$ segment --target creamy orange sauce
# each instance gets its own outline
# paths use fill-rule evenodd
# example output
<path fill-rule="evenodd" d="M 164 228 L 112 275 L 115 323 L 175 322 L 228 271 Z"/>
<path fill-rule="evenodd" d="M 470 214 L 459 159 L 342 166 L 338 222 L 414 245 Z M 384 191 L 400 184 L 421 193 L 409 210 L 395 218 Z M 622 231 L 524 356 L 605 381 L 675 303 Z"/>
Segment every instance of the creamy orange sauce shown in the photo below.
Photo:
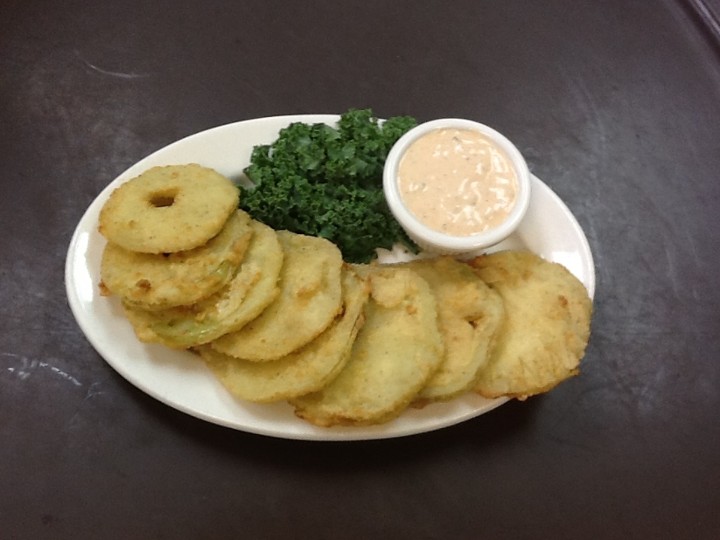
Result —
<path fill-rule="evenodd" d="M 517 175 L 510 159 L 501 148 L 481 133 L 464 129 L 436 129 L 419 138 L 410 145 L 401 160 L 398 169 L 398 184 L 400 195 L 408 210 L 427 226 L 441 232 L 456 236 L 468 236 L 488 230 L 501 224 L 508 216 L 516 202 L 518 185 Z"/>

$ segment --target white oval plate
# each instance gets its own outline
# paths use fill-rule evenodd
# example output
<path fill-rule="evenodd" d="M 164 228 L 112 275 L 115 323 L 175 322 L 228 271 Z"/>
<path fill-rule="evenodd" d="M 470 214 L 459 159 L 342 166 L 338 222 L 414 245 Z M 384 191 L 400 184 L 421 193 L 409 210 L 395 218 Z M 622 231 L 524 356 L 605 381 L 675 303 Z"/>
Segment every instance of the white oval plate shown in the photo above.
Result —
<path fill-rule="evenodd" d="M 263 118 L 234 123 L 207 130 L 172 143 L 135 164 L 110 183 L 91 204 L 81 219 L 71 240 L 66 261 L 66 287 L 70 307 L 80 327 L 91 344 L 112 367 L 136 387 L 169 406 L 206 421 L 244 431 L 282 438 L 312 440 L 356 440 L 398 437 L 430 431 L 455 424 L 483 414 L 505 403 L 506 399 L 491 400 L 470 394 L 447 403 L 432 404 L 421 409 L 409 409 L 396 420 L 380 426 L 319 428 L 295 417 L 292 408 L 285 403 L 255 404 L 234 399 L 194 354 L 139 342 L 123 314 L 117 298 L 100 297 L 98 288 L 100 259 L 106 241 L 97 231 L 99 212 L 112 191 L 119 185 L 153 166 L 197 162 L 238 181 L 249 160 L 254 145 L 270 143 L 275 140 L 280 129 L 292 122 L 335 124 L 338 115 L 298 115 Z M 585 235 L 571 212 L 555 193 L 534 176 L 532 200 L 526 217 L 514 236 L 494 249 L 527 248 L 547 259 L 563 264 L 584 283 L 592 297 L 595 285 L 593 260 Z"/>

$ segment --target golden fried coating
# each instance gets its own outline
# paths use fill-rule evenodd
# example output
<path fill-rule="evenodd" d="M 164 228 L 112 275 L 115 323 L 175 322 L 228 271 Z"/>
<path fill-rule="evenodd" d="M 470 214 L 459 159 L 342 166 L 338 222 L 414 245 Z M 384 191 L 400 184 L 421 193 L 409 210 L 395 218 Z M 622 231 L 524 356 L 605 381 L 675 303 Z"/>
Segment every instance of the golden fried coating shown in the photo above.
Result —
<path fill-rule="evenodd" d="M 549 262 L 530 252 L 505 251 L 476 258 L 469 263 L 484 281 L 501 295 L 505 306 L 506 317 L 487 367 L 482 371 L 476 389 L 482 396 L 491 397 L 509 396 L 523 399 L 532 395 L 548 391 L 564 380 L 579 373 L 579 364 L 589 339 L 592 303 L 583 284 L 564 267 L 559 264 Z"/>
<path fill-rule="evenodd" d="M 280 279 L 280 294 L 261 314 L 238 331 L 223 336 L 212 342 L 212 347 L 219 352 L 238 358 L 254 361 L 267 361 L 279 359 L 302 347 L 320 334 L 330 325 L 342 307 L 341 270 L 343 263 L 339 249 L 327 240 L 279 230 L 278 234 L 285 257 Z"/>
<path fill-rule="evenodd" d="M 336 376 L 346 363 L 357 333 L 363 322 L 362 312 L 369 293 L 369 284 L 349 267 L 343 269 L 343 311 L 329 328 L 308 344 L 285 357 L 269 362 L 255 362 L 234 358 L 216 351 L 209 346 L 199 347 L 198 351 L 213 372 L 227 389 L 236 397 L 257 402 L 273 402 L 297 397 L 320 389 Z"/>
<path fill-rule="evenodd" d="M 221 290 L 191 306 L 180 306 L 159 311 L 148 311 L 124 304 L 125 312 L 140 340 L 146 342 L 157 342 L 173 348 L 186 348 L 207 343 L 227 333 L 236 331 L 255 318 L 276 298 L 280 290 L 278 284 L 284 257 L 280 243 L 274 230 L 258 221 L 251 221 L 250 225 L 253 233 L 248 249 L 237 272 L 230 282 Z"/>
<path fill-rule="evenodd" d="M 165 309 L 176 306 L 193 304 L 217 291 L 230 281 L 244 256 L 252 235 L 249 216 L 244 212 L 236 210 L 219 233 L 206 244 L 192 250 L 164 255 L 132 252 L 111 243 L 106 244 L 101 263 L 101 289 L 118 296 L 130 305 L 144 309 L 153 310 Z"/>
<path fill-rule="evenodd" d="M 220 232 L 228 218 L 238 206 L 239 190 L 230 180 L 211 169 L 194 164 L 153 167 L 114 190 L 100 212 L 99 231 L 110 242 L 130 251 L 155 254 L 179 252 L 196 248 L 204 244 Z"/>
<path fill-rule="evenodd" d="M 216 378 L 236 398 L 261 403 L 289 400 L 296 416 L 320 427 L 378 425 L 398 417 L 408 406 L 441 408 L 430 403 L 451 400 L 470 391 L 489 398 L 510 397 L 521 399 L 547 391 L 577 373 L 590 336 L 592 302 L 584 286 L 565 268 L 526 251 L 504 251 L 461 262 L 447 255 L 392 264 L 346 265 L 338 248 L 326 239 L 271 229 L 238 209 L 239 191 L 231 181 L 211 169 L 191 164 L 152 168 L 114 190 L 100 212 L 98 230 L 108 241 L 101 258 L 100 294 L 118 296 L 139 341 L 196 351 Z"/>
<path fill-rule="evenodd" d="M 504 319 L 504 309 L 501 297 L 481 280 L 469 266 L 448 256 L 418 260 L 401 265 L 415 271 L 429 284 L 438 304 L 439 323 L 445 346 L 445 354 L 442 364 L 417 396 L 415 403 L 420 404 L 431 401 L 443 401 L 451 399 L 471 389 L 477 381 L 481 370 L 486 365 L 497 331 Z"/>
<path fill-rule="evenodd" d="M 371 286 L 371 297 L 365 307 L 365 322 L 356 339 L 348 363 L 334 380 L 317 392 L 291 400 L 297 415 L 318 426 L 347 425 L 365 425 L 383 423 L 399 415 L 415 397 L 441 363 L 443 354 L 443 341 L 439 330 L 436 302 L 428 284 L 416 273 L 406 268 L 382 267 L 356 267 L 362 275 L 369 277 Z"/>

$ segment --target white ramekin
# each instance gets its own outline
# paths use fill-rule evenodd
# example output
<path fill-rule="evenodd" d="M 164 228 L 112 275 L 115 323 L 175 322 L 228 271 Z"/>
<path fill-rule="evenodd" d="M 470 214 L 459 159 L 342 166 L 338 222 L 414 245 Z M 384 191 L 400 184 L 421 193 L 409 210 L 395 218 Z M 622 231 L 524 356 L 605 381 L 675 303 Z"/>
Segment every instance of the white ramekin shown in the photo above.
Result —
<path fill-rule="evenodd" d="M 391 212 L 410 237 L 423 250 L 435 253 L 462 256 L 478 253 L 500 242 L 513 233 L 523 219 L 529 205 L 531 188 L 530 172 L 523 156 L 513 143 L 499 132 L 483 124 L 465 119 L 445 118 L 422 123 L 405 133 L 394 145 L 388 154 L 384 168 L 383 181 L 384 193 Z M 463 129 L 476 131 L 487 137 L 500 147 L 510 159 L 515 169 L 518 185 L 516 202 L 508 217 L 501 225 L 478 234 L 467 236 L 457 236 L 445 234 L 427 226 L 417 219 L 404 204 L 399 189 L 397 175 L 399 164 L 405 152 L 412 143 L 420 137 L 436 129 Z"/>

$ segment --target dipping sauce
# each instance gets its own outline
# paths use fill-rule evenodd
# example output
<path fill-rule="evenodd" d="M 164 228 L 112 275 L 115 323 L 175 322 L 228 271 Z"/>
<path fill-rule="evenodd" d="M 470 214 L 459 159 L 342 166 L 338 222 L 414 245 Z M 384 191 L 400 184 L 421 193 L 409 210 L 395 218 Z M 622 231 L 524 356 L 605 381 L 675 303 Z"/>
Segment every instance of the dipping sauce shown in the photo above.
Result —
<path fill-rule="evenodd" d="M 442 129 L 431 131 L 420 137 L 409 146 L 399 162 L 397 179 L 400 196 L 409 211 L 420 221 L 429 227 L 445 234 L 456 236 L 470 236 L 496 227 L 506 219 L 514 207 L 517 197 L 518 185 L 517 174 L 509 157 L 492 140 L 480 133 L 469 129 Z"/>

